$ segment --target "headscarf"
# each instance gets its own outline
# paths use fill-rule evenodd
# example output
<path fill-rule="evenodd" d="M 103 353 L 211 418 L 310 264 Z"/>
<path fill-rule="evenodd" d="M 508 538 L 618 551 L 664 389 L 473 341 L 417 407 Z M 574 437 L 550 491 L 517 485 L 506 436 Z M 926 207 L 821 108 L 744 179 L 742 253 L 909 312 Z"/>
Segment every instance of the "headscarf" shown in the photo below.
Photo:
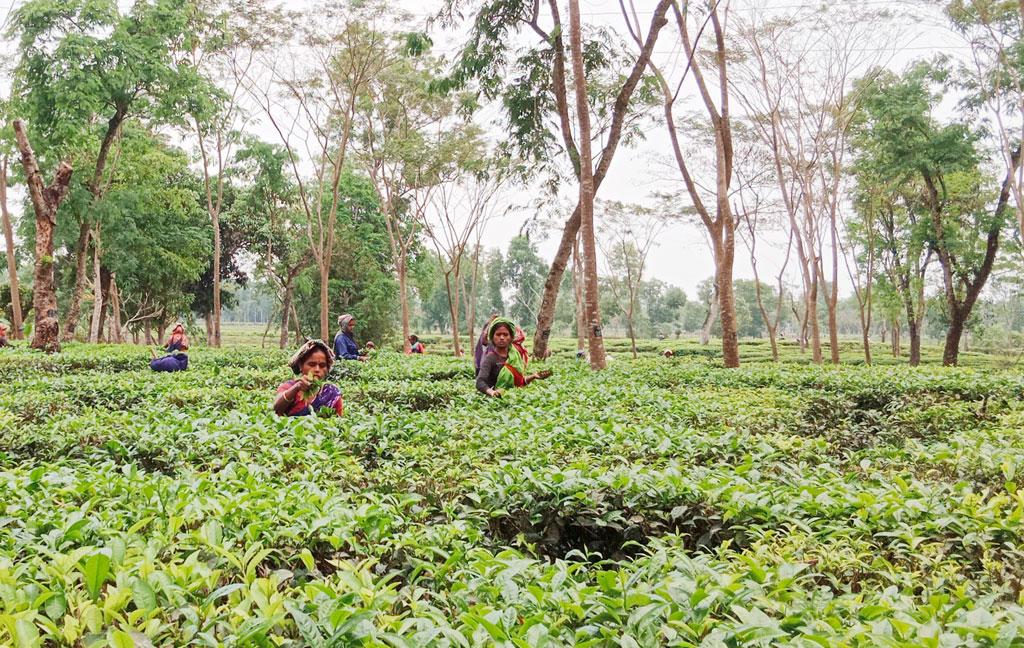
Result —
<path fill-rule="evenodd" d="M 512 338 L 507 359 L 498 376 L 495 386 L 499 389 L 526 386 L 525 377 L 528 360 L 528 355 L 522 343 L 525 339 L 525 333 L 513 321 L 507 318 L 499 317 L 492 321 L 487 331 L 487 338 L 493 346 L 494 335 L 498 327 L 505 326 L 512 332 Z"/>
<path fill-rule="evenodd" d="M 178 348 L 183 351 L 188 350 L 189 346 L 188 336 L 185 333 L 184 324 L 179 321 L 173 326 L 167 345 L 169 347 L 177 342 L 178 344 Z"/>
<path fill-rule="evenodd" d="M 301 367 L 306 358 L 313 352 L 317 350 L 323 351 L 327 360 L 327 372 L 330 372 L 335 358 L 333 352 L 327 344 L 321 340 L 317 339 L 309 339 L 298 349 L 290 359 L 288 364 L 296 375 L 301 373 Z"/>
<path fill-rule="evenodd" d="M 346 313 L 339 316 L 337 321 L 338 323 L 340 333 L 347 333 L 347 327 L 349 322 L 354 319 L 354 315 Z"/>

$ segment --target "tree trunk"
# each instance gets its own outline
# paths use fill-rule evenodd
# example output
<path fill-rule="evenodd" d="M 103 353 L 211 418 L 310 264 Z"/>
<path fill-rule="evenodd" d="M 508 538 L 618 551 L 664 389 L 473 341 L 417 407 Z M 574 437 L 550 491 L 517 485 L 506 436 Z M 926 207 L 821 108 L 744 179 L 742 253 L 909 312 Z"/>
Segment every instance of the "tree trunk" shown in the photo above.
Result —
<path fill-rule="evenodd" d="M 455 286 L 453 289 L 451 273 L 445 273 L 445 279 L 446 289 L 448 300 L 450 317 L 452 329 L 453 353 L 454 357 L 462 357 L 462 352 L 460 342 L 459 326 L 458 319 L 459 300 L 458 289 L 458 279 L 456 276 Z M 405 338 L 408 339 L 408 334 Z"/>
<path fill-rule="evenodd" d="M 289 319 L 291 314 L 293 299 L 293 284 L 290 280 L 285 283 L 283 289 L 283 293 L 281 315 L 281 324 L 279 340 L 279 349 L 285 349 L 288 343 Z"/>
<path fill-rule="evenodd" d="M 399 291 L 403 337 L 403 348 L 406 353 L 411 352 L 411 346 L 409 342 L 410 330 L 410 312 L 408 299 L 407 282 L 407 268 L 405 263 L 405 259 L 401 259 L 398 263 L 396 268 L 399 282 Z"/>
<path fill-rule="evenodd" d="M 6 246 L 6 256 L 10 289 L 13 320 L 11 333 L 14 340 L 19 340 L 23 339 L 23 320 L 17 271 L 17 262 L 15 252 L 12 225 L 8 209 L 7 196 L 8 159 L 5 155 L 0 162 L 0 211 Z"/>
<path fill-rule="evenodd" d="M 827 298 L 828 321 L 830 348 L 830 358 L 833 365 L 838 365 L 840 362 L 840 355 L 838 331 L 837 316 L 838 290 L 838 261 L 836 227 L 833 219 L 832 228 L 832 259 L 833 267 L 832 280 L 829 294 Z"/>
<path fill-rule="evenodd" d="M 320 276 L 320 317 L 321 339 L 326 340 L 330 338 L 329 315 L 329 276 L 330 268 L 328 264 L 323 262 L 319 264 Z"/>
<path fill-rule="evenodd" d="M 966 322 L 966 318 L 962 310 L 957 309 L 950 312 L 950 320 L 945 339 L 945 343 L 943 353 L 943 366 L 955 366 L 958 362 L 958 356 L 960 348 L 961 339 L 963 335 Z"/>
<path fill-rule="evenodd" d="M 590 114 L 584 69 L 579 4 L 578 0 L 569 0 L 570 26 L 570 40 L 578 122 L 581 173 L 579 194 L 580 224 L 584 263 L 585 306 L 588 326 L 588 342 L 591 368 L 595 370 L 601 370 L 607 367 L 602 335 L 598 279 L 597 254 L 594 227 L 594 203 L 596 188 L 593 167 Z"/>
<path fill-rule="evenodd" d="M 63 340 L 70 341 L 74 339 L 78 323 L 81 317 L 81 306 L 88 283 L 88 248 L 91 236 L 91 229 L 88 223 L 84 222 L 79 225 L 80 230 L 75 249 L 75 284 L 65 321 Z"/>
<path fill-rule="evenodd" d="M 34 154 L 28 140 L 23 120 L 15 119 L 13 126 L 36 218 L 36 239 L 33 296 L 35 319 L 31 347 L 49 352 L 60 351 L 59 325 L 53 263 L 53 237 L 58 207 L 67 194 L 72 174 L 72 167 L 65 161 L 60 163 L 53 181 L 49 186 L 45 186 Z"/>
<path fill-rule="evenodd" d="M 729 368 L 735 368 L 739 366 L 739 356 L 735 304 L 733 286 L 734 240 L 729 234 L 732 229 L 730 225 L 731 215 L 727 221 L 723 223 L 725 239 L 720 249 L 716 255 L 716 282 L 719 287 L 719 307 L 722 330 L 722 344 L 724 365 Z"/>
<path fill-rule="evenodd" d="M 713 291 L 707 314 L 701 330 L 700 343 L 707 346 L 710 343 L 711 331 L 718 317 L 720 308 L 719 294 L 717 272 L 717 265 L 716 268 L 716 277 L 713 286 Z"/>
<path fill-rule="evenodd" d="M 302 343 L 304 336 L 302 332 L 300 320 L 298 316 L 295 304 L 293 299 L 291 306 L 291 319 L 294 326 L 296 336 L 295 341 L 296 346 Z"/>
<path fill-rule="evenodd" d="M 821 364 L 823 359 L 821 344 L 820 325 L 817 306 L 818 288 L 820 284 L 820 280 L 819 265 L 816 259 L 812 259 L 812 268 L 811 285 L 808 291 L 807 313 L 807 317 L 810 329 L 812 357 L 812 361 L 817 364 Z"/>
<path fill-rule="evenodd" d="M 99 313 L 99 318 L 98 333 L 96 342 L 101 343 L 105 341 L 109 341 L 109 338 L 105 340 L 106 323 L 108 318 L 108 311 L 111 301 L 110 296 L 111 274 L 101 263 L 100 270 L 102 303 L 102 307 Z"/>
<path fill-rule="evenodd" d="M 865 362 L 868 366 L 872 364 L 870 333 L 870 325 L 862 325 L 862 341 L 865 357 Z"/>
<path fill-rule="evenodd" d="M 204 325 L 206 333 L 206 340 L 208 346 L 212 346 L 213 334 L 213 316 L 212 311 L 208 310 L 204 314 Z"/>
<path fill-rule="evenodd" d="M 219 215 L 216 209 L 211 209 L 211 219 L 213 230 L 213 258 L 212 262 L 213 268 L 213 295 L 212 332 L 210 346 L 218 349 L 221 345 L 221 234 L 219 224 Z"/>
<path fill-rule="evenodd" d="M 152 322 L 148 319 L 143 323 L 143 328 L 144 340 L 146 345 L 154 345 L 155 343 L 153 337 Z"/>
<path fill-rule="evenodd" d="M 110 287 L 109 291 L 110 299 L 110 331 L 108 337 L 109 342 L 119 344 L 123 343 L 120 297 L 115 274 L 111 272 L 110 279 Z"/>
<path fill-rule="evenodd" d="M 468 344 L 473 346 L 475 338 L 475 323 L 478 288 L 479 260 L 480 250 L 479 240 L 475 248 L 474 259 L 473 274 L 471 279 L 469 301 L 467 313 Z"/>
<path fill-rule="evenodd" d="M 908 329 L 910 340 L 910 351 L 909 362 L 910 366 L 919 366 L 921 359 L 921 334 L 919 324 L 916 320 L 912 319 L 908 323 Z"/>
<path fill-rule="evenodd" d="M 573 282 L 575 303 L 577 344 L 577 353 L 585 352 L 586 346 L 586 319 L 584 305 L 582 265 L 582 261 L 579 248 L 578 236 L 573 248 Z"/>
<path fill-rule="evenodd" d="M 94 344 L 99 341 L 99 334 L 101 322 L 101 314 L 104 306 L 102 273 L 101 269 L 99 227 L 93 233 L 93 305 L 88 342 Z"/>

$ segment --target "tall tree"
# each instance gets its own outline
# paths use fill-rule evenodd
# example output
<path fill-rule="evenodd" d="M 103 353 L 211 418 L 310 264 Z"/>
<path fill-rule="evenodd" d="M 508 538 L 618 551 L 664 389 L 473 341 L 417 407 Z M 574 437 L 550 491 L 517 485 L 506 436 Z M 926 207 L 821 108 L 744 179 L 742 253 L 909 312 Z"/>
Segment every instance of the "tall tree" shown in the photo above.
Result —
<path fill-rule="evenodd" d="M 339 211 L 342 207 L 341 183 L 360 99 L 368 85 L 383 71 L 391 38 L 375 26 L 386 19 L 384 4 L 353 1 L 340 7 L 324 3 L 310 7 L 303 13 L 254 13 L 250 44 L 259 51 L 252 69 L 235 69 L 243 86 L 256 103 L 285 148 L 305 217 L 306 233 L 319 274 L 320 336 L 330 338 L 330 278 L 338 236 Z M 307 176 L 303 165 L 306 160 L 312 165 L 312 177 Z"/>
<path fill-rule="evenodd" d="M 67 194 L 72 174 L 72 166 L 65 161 L 60 163 L 52 183 L 45 185 L 38 163 L 28 138 L 24 122 L 20 120 L 14 120 L 13 127 L 36 219 L 36 240 L 33 297 L 33 308 L 36 313 L 31 347 L 49 352 L 60 351 L 59 326 L 53 264 L 53 231 L 58 207 Z"/>
<path fill-rule="evenodd" d="M 14 339 L 19 340 L 23 338 L 23 326 L 19 285 L 17 270 L 17 262 L 14 244 L 13 229 L 8 207 L 7 193 L 8 185 L 8 159 L 6 155 L 0 161 L 0 212 L 6 247 L 6 255 L 13 321 L 13 328 L 12 335 Z"/>
<path fill-rule="evenodd" d="M 476 16 L 473 31 L 448 81 L 448 85 L 462 86 L 475 79 L 486 99 L 502 98 L 512 144 L 524 159 L 533 160 L 549 170 L 557 152 L 564 154 L 572 168 L 574 180 L 581 181 L 579 135 L 574 128 L 569 89 L 573 79 L 567 64 L 569 54 L 564 36 L 569 31 L 563 23 L 557 0 L 542 2 L 516 0 L 511 4 L 502 2 L 488 3 Z M 649 28 L 645 35 L 636 16 L 622 1 L 620 7 L 631 36 L 638 44 L 638 51 L 621 70 L 609 65 L 619 58 L 607 53 L 599 38 L 588 38 L 583 49 L 589 53 L 584 62 L 586 80 L 594 91 L 593 114 L 603 117 L 599 130 L 605 144 L 592 171 L 595 194 L 603 181 L 621 141 L 631 134 L 637 134 L 637 113 L 631 110 L 631 99 L 644 79 L 645 70 L 661 29 L 668 23 L 666 15 L 673 0 L 659 0 L 651 15 Z M 545 357 L 562 279 L 576 243 L 581 223 L 581 211 L 578 203 L 562 230 L 560 241 L 546 280 L 534 338 L 533 350 L 536 357 Z M 527 29 L 540 39 L 540 44 L 512 57 L 519 34 Z M 613 77 L 608 83 L 591 83 L 601 71 Z M 458 0 L 448 0 L 450 10 L 461 4 Z"/>
<path fill-rule="evenodd" d="M 18 38 L 20 55 L 15 74 L 12 99 L 16 110 L 28 118 L 37 140 L 45 144 L 46 155 L 41 160 L 42 167 L 50 166 L 49 158 L 87 150 L 94 163 L 87 183 L 95 204 L 109 185 L 105 174 L 114 143 L 127 119 L 144 117 L 159 121 L 179 122 L 187 99 L 209 93 L 210 87 L 195 68 L 180 61 L 180 47 L 200 9 L 195 0 L 183 2 L 144 0 L 134 3 L 128 13 L 122 13 L 116 0 L 31 0 L 18 8 L 12 16 L 12 31 Z M 88 280 L 87 261 L 90 241 L 101 251 L 93 210 L 87 209 L 80 213 L 79 234 L 75 247 L 76 281 L 64 328 L 65 340 L 74 336 L 80 315 L 81 303 Z"/>
<path fill-rule="evenodd" d="M 627 331 L 630 338 L 633 357 L 637 357 L 636 339 L 637 335 L 636 319 L 639 314 L 641 288 L 649 254 L 665 225 L 664 219 L 650 209 L 639 205 L 630 205 L 615 201 L 606 201 L 601 204 L 600 232 L 601 246 L 609 272 L 608 281 L 615 298 L 626 317 Z"/>
<path fill-rule="evenodd" d="M 707 233 L 715 262 L 715 287 L 717 291 L 718 312 L 722 328 L 723 361 L 726 367 L 738 367 L 740 362 L 733 291 L 733 272 L 737 223 L 730 204 L 730 189 L 733 179 L 733 148 L 728 75 L 729 61 L 727 51 L 725 29 L 721 16 L 728 11 L 728 2 L 709 1 L 703 14 L 696 15 L 696 19 L 713 28 L 714 48 L 709 56 L 715 77 L 712 81 L 705 74 L 703 56 L 691 34 L 689 3 L 683 7 L 673 6 L 675 20 L 688 60 L 687 70 L 691 70 L 704 107 L 714 131 L 715 151 L 715 175 L 714 190 L 709 198 L 704 196 L 690 169 L 677 131 L 676 102 L 684 78 L 679 79 L 675 88 L 657 65 L 650 63 L 658 79 L 664 99 L 664 111 L 671 147 L 685 187 Z"/>
<path fill-rule="evenodd" d="M 398 41 L 393 34 L 380 54 L 381 69 L 372 81 L 366 84 L 358 106 L 356 142 L 360 162 L 374 183 L 385 214 L 394 267 L 398 282 L 404 345 L 408 347 L 410 313 L 407 287 L 410 257 L 414 253 L 430 210 L 441 187 L 452 184 L 470 168 L 479 163 L 483 155 L 483 145 L 478 128 L 457 112 L 454 97 L 430 91 L 430 83 L 440 71 L 438 60 L 423 53 L 412 55 L 421 46 L 418 42 Z M 453 323 L 453 334 L 457 335 L 458 326 Z M 436 226 L 432 233 L 440 234 Z"/>
<path fill-rule="evenodd" d="M 1008 214 L 1012 177 L 1020 163 L 1020 152 L 1018 148 L 999 188 L 990 191 L 980 166 L 977 145 L 979 134 L 962 123 L 940 124 L 931 114 L 940 97 L 930 87 L 936 77 L 942 78 L 943 71 L 922 63 L 902 77 L 881 73 L 872 80 L 870 93 L 865 100 L 865 118 L 859 133 L 860 164 L 908 197 L 907 206 L 927 227 L 928 246 L 940 263 L 949 321 L 943 353 L 943 364 L 956 364 L 964 328 L 994 265 Z"/>

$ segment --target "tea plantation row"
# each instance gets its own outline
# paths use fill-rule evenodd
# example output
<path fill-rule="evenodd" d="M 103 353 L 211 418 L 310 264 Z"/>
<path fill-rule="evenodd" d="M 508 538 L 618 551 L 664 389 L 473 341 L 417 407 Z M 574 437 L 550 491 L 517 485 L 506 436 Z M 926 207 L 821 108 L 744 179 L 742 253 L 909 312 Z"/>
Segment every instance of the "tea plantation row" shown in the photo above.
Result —
<path fill-rule="evenodd" d="M 0 356 L 0 645 L 227 646 L 741 646 L 1024 646 L 1024 417 L 1024 382 L 1017 373 L 992 368 L 825 367 L 750 361 L 741 370 L 723 370 L 694 344 L 681 359 L 661 359 L 653 342 L 639 361 L 618 353 L 609 370 L 595 375 L 566 356 L 552 361 L 555 377 L 497 400 L 475 394 L 469 361 L 382 353 L 368 364 L 346 363 L 333 376 L 346 397 L 343 419 L 281 419 L 269 410 L 274 387 L 287 376 L 282 351 L 198 349 L 184 374 L 150 373 L 145 348 L 75 346 L 50 358 L 17 348 Z"/>

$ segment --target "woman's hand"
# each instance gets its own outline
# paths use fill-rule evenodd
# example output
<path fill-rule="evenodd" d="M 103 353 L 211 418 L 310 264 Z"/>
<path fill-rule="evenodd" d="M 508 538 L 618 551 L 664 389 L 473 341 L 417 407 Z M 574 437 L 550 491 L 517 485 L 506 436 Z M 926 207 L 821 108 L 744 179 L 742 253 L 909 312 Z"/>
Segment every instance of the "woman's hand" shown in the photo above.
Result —
<path fill-rule="evenodd" d="M 536 374 L 537 378 L 543 380 L 548 378 L 552 376 L 553 374 L 552 370 L 546 369 L 541 371 Z"/>
<path fill-rule="evenodd" d="M 490 397 L 499 398 L 501 397 L 501 391 L 497 389 L 492 388 L 487 390 L 486 394 Z"/>
<path fill-rule="evenodd" d="M 301 374 L 296 381 L 289 389 L 286 393 L 290 399 L 293 403 L 298 394 L 308 391 L 311 385 L 307 377 Z"/>

